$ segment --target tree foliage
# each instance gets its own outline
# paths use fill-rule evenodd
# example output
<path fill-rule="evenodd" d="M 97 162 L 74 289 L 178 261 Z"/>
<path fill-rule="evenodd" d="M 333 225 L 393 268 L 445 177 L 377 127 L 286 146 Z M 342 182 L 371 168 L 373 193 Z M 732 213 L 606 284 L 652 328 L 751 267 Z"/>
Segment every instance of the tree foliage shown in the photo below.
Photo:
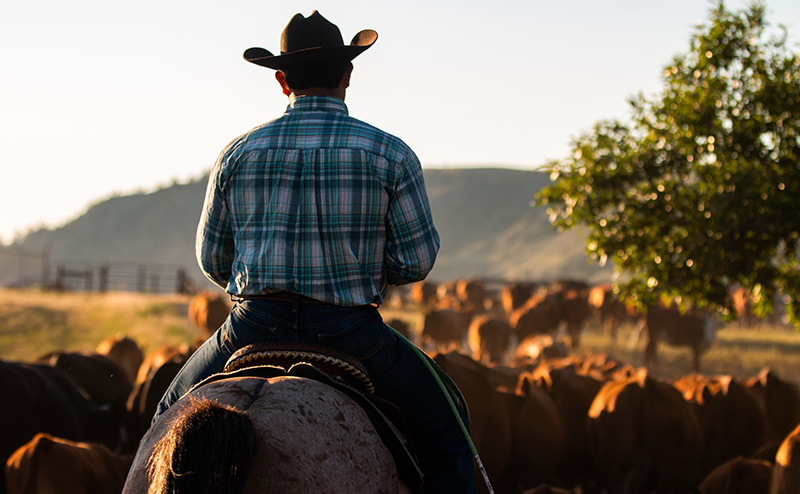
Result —
<path fill-rule="evenodd" d="M 787 30 L 769 28 L 763 3 L 754 3 L 739 12 L 728 11 L 720 0 L 710 11 L 708 22 L 698 26 L 687 53 L 676 56 L 663 72 L 663 91 L 656 96 L 631 98 L 631 122 L 603 121 L 575 140 L 573 155 L 550 165 L 552 183 L 538 195 L 539 204 L 547 204 L 552 223 L 562 229 L 584 224 L 588 228 L 587 251 L 601 263 L 610 258 L 621 275 L 620 289 L 628 298 L 643 307 L 660 296 L 670 296 L 685 305 L 709 306 L 729 315 L 732 308 L 731 289 L 739 285 L 751 290 L 761 314 L 770 310 L 774 296 L 779 293 L 791 297 L 789 313 L 796 325 L 800 319 L 800 268 L 798 264 L 798 239 L 800 235 L 800 55 L 787 44 Z"/>

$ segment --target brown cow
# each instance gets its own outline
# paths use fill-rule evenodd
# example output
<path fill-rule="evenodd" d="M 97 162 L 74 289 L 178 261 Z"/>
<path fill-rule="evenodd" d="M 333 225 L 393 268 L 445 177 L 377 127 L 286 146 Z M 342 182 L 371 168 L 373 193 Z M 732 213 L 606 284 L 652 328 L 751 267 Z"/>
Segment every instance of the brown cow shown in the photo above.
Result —
<path fill-rule="evenodd" d="M 486 289 L 482 280 L 478 279 L 457 280 L 455 289 L 457 297 L 468 310 L 476 312 L 480 312 L 484 311 L 488 295 Z"/>
<path fill-rule="evenodd" d="M 139 441 L 148 429 L 157 407 L 167 388 L 191 354 L 193 350 L 187 346 L 167 346 L 158 349 L 147 355 L 138 373 L 136 383 L 127 400 L 125 425 L 129 440 L 124 451 L 135 451 Z"/>
<path fill-rule="evenodd" d="M 590 452 L 587 434 L 587 418 L 589 409 L 597 393 L 603 385 L 601 381 L 589 376 L 577 374 L 572 366 L 562 366 L 562 361 L 542 362 L 535 370 L 520 377 L 521 384 L 526 379 L 531 379 L 552 398 L 563 426 L 565 441 L 565 456 L 558 473 L 559 484 L 573 488 L 580 485 L 584 493 L 597 483 L 597 472 Z"/>
<path fill-rule="evenodd" d="M 54 352 L 38 359 L 36 363 L 49 365 L 65 375 L 80 393 L 88 399 L 92 405 L 106 410 L 108 421 L 104 424 L 92 424 L 94 429 L 102 432 L 103 442 L 113 448 L 120 448 L 125 439 L 121 429 L 126 411 L 126 402 L 133 388 L 122 368 L 108 357 L 95 353 L 85 354 L 74 352 Z"/>
<path fill-rule="evenodd" d="M 195 327 L 199 329 L 204 339 L 210 337 L 216 330 L 220 328 L 227 318 L 230 312 L 231 304 L 228 295 L 217 291 L 204 291 L 193 296 L 190 302 L 188 310 L 188 316 L 190 321 Z"/>
<path fill-rule="evenodd" d="M 516 334 L 518 341 L 522 341 L 529 336 L 539 334 L 554 334 L 558 329 L 560 321 L 560 310 L 558 306 L 559 301 L 557 296 L 541 293 L 532 297 L 520 307 L 513 311 L 509 317 L 509 322 Z"/>
<path fill-rule="evenodd" d="M 605 334 L 610 334 L 612 341 L 616 341 L 617 331 L 623 325 L 637 324 L 641 319 L 641 315 L 630 305 L 618 299 L 614 293 L 612 285 L 607 283 L 594 285 L 590 290 L 588 296 L 588 302 L 599 322 L 601 328 Z"/>
<path fill-rule="evenodd" d="M 782 442 L 775 457 L 775 463 L 772 478 L 772 487 L 771 494 L 795 494 L 800 492 L 800 424 L 792 432 L 788 434 Z"/>
<path fill-rule="evenodd" d="M 763 410 L 756 399 L 742 385 L 730 376 L 705 377 L 698 374 L 692 374 L 675 380 L 674 385 L 692 405 L 700 423 L 704 439 L 704 448 L 701 463 L 701 476 L 707 475 L 717 466 L 737 456 L 750 456 L 764 443 L 766 418 Z"/>
<path fill-rule="evenodd" d="M 458 349 L 465 342 L 471 320 L 471 315 L 451 308 L 436 308 L 429 311 L 424 315 L 421 333 L 421 337 L 423 344 L 435 347 L 439 351 L 443 350 L 447 351 L 454 348 Z"/>
<path fill-rule="evenodd" d="M 19 363 L 0 361 L 0 388 L 3 392 L 5 406 L 0 407 L 0 423 L 3 427 L 0 433 L 0 459 L 4 462 L 15 450 L 28 441 L 38 432 L 46 432 L 73 440 L 101 442 L 111 447 L 115 447 L 119 439 L 119 425 L 117 416 L 105 406 L 98 406 L 89 401 L 63 372 L 47 365 Z M 0 486 L 5 485 L 5 470 L 0 468 Z"/>
<path fill-rule="evenodd" d="M 510 316 L 513 312 L 524 305 L 534 294 L 538 285 L 532 282 L 528 283 L 518 282 L 520 283 L 512 283 L 503 287 L 501 291 L 501 304 L 506 314 Z"/>
<path fill-rule="evenodd" d="M 746 458 L 739 456 L 720 465 L 708 474 L 700 485 L 699 490 L 700 494 L 769 494 L 770 490 L 772 465 L 768 461 Z"/>
<path fill-rule="evenodd" d="M 7 479 L 8 494 L 117 494 L 121 492 L 134 455 L 118 455 L 109 450 L 105 445 L 96 443 L 76 442 L 43 433 L 39 433 L 30 441 L 15 451 L 8 459 L 5 466 Z"/>
<path fill-rule="evenodd" d="M 509 467 L 499 484 L 498 492 L 506 492 L 519 491 L 519 488 L 531 488 L 543 483 L 553 484 L 557 481 L 558 472 L 566 451 L 566 439 L 559 411 L 550 395 L 535 384 L 532 380 L 521 378 L 515 394 L 505 395 L 508 409 L 511 414 L 513 430 L 512 455 Z"/>
<path fill-rule="evenodd" d="M 766 414 L 767 426 L 765 442 L 770 443 L 780 443 L 794 428 L 800 421 L 800 391 L 796 385 L 781 378 L 772 370 L 765 368 L 756 376 L 745 381 L 744 385 L 752 392 L 763 408 Z"/>
<path fill-rule="evenodd" d="M 487 368 L 466 355 L 455 352 L 434 355 L 435 362 L 444 369 L 461 391 L 467 403 L 470 416 L 470 432 L 476 448 L 493 483 L 506 468 L 510 459 L 512 435 L 510 419 L 501 393 L 495 390 L 487 377 Z M 476 471 L 476 481 L 479 485 L 483 483 L 482 477 Z"/>
<path fill-rule="evenodd" d="M 568 347 L 562 339 L 554 337 L 548 334 L 532 335 L 526 337 L 518 343 L 514 352 L 513 364 L 517 365 L 521 365 L 525 366 L 536 365 L 543 359 L 553 359 L 566 357 L 570 354 Z"/>
<path fill-rule="evenodd" d="M 597 393 L 588 412 L 589 445 L 598 470 L 601 486 L 613 493 L 628 494 L 647 492 L 689 492 L 697 485 L 702 441 L 700 425 L 690 406 L 673 386 L 648 376 L 645 369 L 624 381 L 607 381 Z"/>
<path fill-rule="evenodd" d="M 592 311 L 588 301 L 589 288 L 582 282 L 575 281 L 569 282 L 554 282 L 548 289 L 548 297 L 553 301 L 552 310 L 558 319 L 559 324 L 563 322 L 570 337 L 572 349 L 579 347 L 581 332 L 585 323 L 591 316 Z"/>
<path fill-rule="evenodd" d="M 414 335 L 412 332 L 410 324 L 406 321 L 398 318 L 394 318 L 387 321 L 385 323 L 399 333 L 408 340 L 413 342 L 415 340 Z"/>
<path fill-rule="evenodd" d="M 434 282 L 426 280 L 417 282 L 410 285 L 410 291 L 409 296 L 411 300 L 420 306 L 425 307 L 431 307 L 436 303 L 437 299 L 438 284 Z"/>
<path fill-rule="evenodd" d="M 468 330 L 468 342 L 474 359 L 484 363 L 498 363 L 504 361 L 510 346 L 513 331 L 510 325 L 503 319 L 499 317 L 484 314 L 480 316 L 475 317 L 471 323 Z"/>
<path fill-rule="evenodd" d="M 658 304 L 648 306 L 645 322 L 645 329 L 647 336 L 647 341 L 644 356 L 646 366 L 657 365 L 657 347 L 660 341 L 675 345 L 689 346 L 692 351 L 693 368 L 697 372 L 700 368 L 700 356 L 709 349 L 716 336 L 716 331 L 719 324 L 719 319 L 699 310 L 692 310 L 683 314 L 674 304 L 668 307 Z"/>
<path fill-rule="evenodd" d="M 125 336 L 117 335 L 106 339 L 100 342 L 96 348 L 96 352 L 109 358 L 120 366 L 125 372 L 131 385 L 135 383 L 138 370 L 142 363 L 144 357 L 141 349 L 135 341 Z"/>

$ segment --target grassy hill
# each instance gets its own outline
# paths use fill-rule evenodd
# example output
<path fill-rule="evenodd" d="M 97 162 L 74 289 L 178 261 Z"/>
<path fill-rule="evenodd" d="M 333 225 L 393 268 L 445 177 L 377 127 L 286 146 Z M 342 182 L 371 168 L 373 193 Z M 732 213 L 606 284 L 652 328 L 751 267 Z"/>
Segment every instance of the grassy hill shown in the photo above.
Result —
<path fill-rule="evenodd" d="M 431 279 L 443 281 L 464 277 L 477 277 L 516 280 L 568 277 L 597 281 L 607 279 L 612 271 L 593 265 L 585 254 L 583 237 L 577 231 L 558 233 L 550 226 L 544 208 L 532 206 L 533 197 L 550 181 L 544 172 L 489 168 L 476 169 L 428 169 L 424 172 L 435 223 L 443 243 Z M 78 265 L 91 267 L 104 263 L 144 263 L 185 268 L 194 282 L 204 281 L 194 259 L 194 236 L 205 192 L 206 179 L 199 179 L 189 183 L 173 185 L 153 192 L 114 197 L 91 206 L 84 215 L 59 228 L 38 230 L 0 251 L 0 282 L 14 278 L 41 279 L 41 259 L 28 257 L 23 270 L 18 252 L 42 252 L 49 265 Z"/>

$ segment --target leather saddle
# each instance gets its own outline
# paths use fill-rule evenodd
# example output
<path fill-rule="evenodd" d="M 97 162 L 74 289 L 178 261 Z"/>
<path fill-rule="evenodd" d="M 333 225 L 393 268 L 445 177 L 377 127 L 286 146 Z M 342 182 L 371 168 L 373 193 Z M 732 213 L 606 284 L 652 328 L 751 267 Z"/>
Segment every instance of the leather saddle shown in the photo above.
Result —
<path fill-rule="evenodd" d="M 392 403 L 374 396 L 374 388 L 365 367 L 359 360 L 352 356 L 334 349 L 314 345 L 292 342 L 270 342 L 246 346 L 234 353 L 229 359 L 222 373 L 215 374 L 195 385 L 193 389 L 212 382 L 235 377 L 253 377 L 268 378 L 282 376 L 291 376 L 313 379 L 331 386 L 344 393 L 359 405 L 366 413 L 385 445 L 392 455 L 401 478 L 414 493 L 422 493 L 423 474 L 420 469 L 398 408 Z"/>

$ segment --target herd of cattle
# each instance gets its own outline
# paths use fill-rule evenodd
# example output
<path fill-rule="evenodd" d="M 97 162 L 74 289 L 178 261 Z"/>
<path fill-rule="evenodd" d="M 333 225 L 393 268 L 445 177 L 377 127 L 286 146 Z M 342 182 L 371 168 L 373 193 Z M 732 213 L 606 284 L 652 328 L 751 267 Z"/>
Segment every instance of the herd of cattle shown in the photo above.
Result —
<path fill-rule="evenodd" d="M 692 374 L 668 383 L 603 355 L 568 356 L 558 335 L 564 332 L 571 347 L 579 345 L 581 330 L 590 318 L 612 331 L 624 324 L 640 325 L 649 336 L 647 355 L 653 360 L 658 340 L 691 345 L 697 359 L 713 336 L 713 318 L 700 314 L 683 314 L 667 309 L 650 311 L 644 319 L 613 299 L 607 286 L 591 287 L 578 282 L 506 285 L 494 294 L 476 279 L 445 284 L 417 283 L 406 292 L 395 292 L 387 305 L 419 311 L 421 323 L 416 329 L 400 319 L 388 322 L 427 349 L 460 387 L 469 407 L 472 437 L 497 493 L 550 492 L 612 493 L 800 493 L 800 389 L 767 370 L 747 380 Z M 193 345 L 161 348 L 144 355 L 138 343 L 124 336 L 100 342 L 94 353 L 55 352 L 28 363 L 0 361 L 0 386 L 8 403 L 0 413 L 6 429 L 0 437 L 0 455 L 7 463 L 0 472 L 0 493 L 120 493 L 137 444 L 146 431 L 162 393 L 192 351 Z M 191 302 L 188 316 L 206 337 L 228 311 L 229 301 L 202 293 Z"/>
<path fill-rule="evenodd" d="M 720 321 L 717 315 L 698 310 L 682 312 L 675 306 L 652 305 L 644 315 L 616 298 L 610 284 L 591 285 L 579 280 L 566 280 L 544 283 L 507 283 L 490 290 L 482 280 L 470 279 L 445 283 L 422 282 L 415 284 L 405 293 L 396 294 L 390 299 L 396 305 L 413 307 L 420 312 L 422 321 L 416 332 L 401 320 L 389 320 L 389 325 L 399 326 L 407 337 L 429 350 L 464 349 L 481 362 L 498 363 L 534 356 L 548 348 L 546 344 L 556 342 L 573 349 L 580 347 L 581 333 L 590 322 L 601 327 L 616 340 L 618 330 L 626 325 L 634 328 L 633 335 L 643 335 L 646 339 L 644 358 L 645 365 L 655 365 L 660 341 L 691 348 L 695 370 L 699 370 L 701 356 L 713 342 Z"/>

